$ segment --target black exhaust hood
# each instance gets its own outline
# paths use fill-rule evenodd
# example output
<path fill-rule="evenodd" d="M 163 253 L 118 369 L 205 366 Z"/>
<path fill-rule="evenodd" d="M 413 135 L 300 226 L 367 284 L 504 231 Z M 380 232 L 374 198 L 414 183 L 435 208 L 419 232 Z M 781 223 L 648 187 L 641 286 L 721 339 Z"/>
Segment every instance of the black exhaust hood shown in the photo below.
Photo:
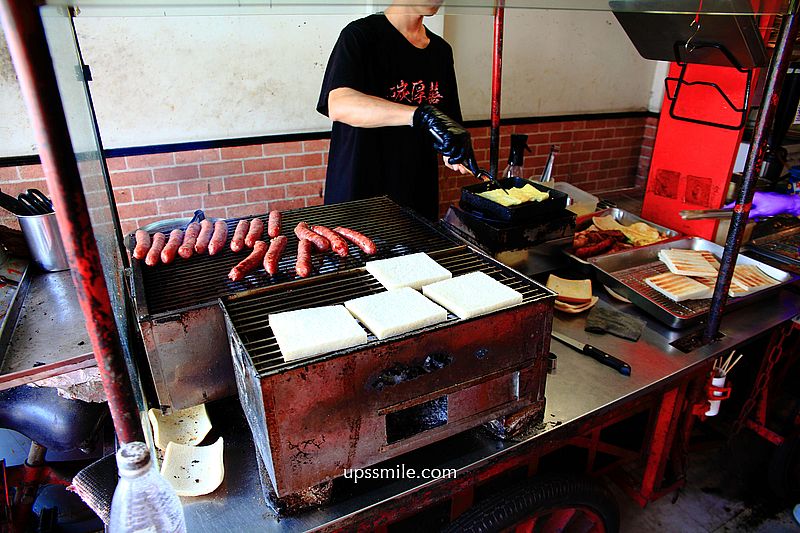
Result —
<path fill-rule="evenodd" d="M 748 0 L 634 0 L 612 0 L 609 4 L 614 14 L 641 56 L 648 59 L 733 67 L 743 69 L 764 66 L 768 59 L 765 46 L 753 15 L 753 9 Z"/>

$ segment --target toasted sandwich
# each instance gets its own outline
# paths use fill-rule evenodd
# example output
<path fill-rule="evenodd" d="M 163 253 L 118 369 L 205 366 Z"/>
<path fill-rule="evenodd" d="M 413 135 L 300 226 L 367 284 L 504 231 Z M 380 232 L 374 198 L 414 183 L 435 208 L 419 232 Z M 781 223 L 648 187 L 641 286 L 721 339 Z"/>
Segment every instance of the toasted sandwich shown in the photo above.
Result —
<path fill-rule="evenodd" d="M 711 288 L 690 277 L 675 274 L 671 272 L 668 272 L 644 279 L 646 284 L 670 299 L 677 302 L 694 299 L 700 299 L 709 298 L 713 292 L 713 287 Z"/>
<path fill-rule="evenodd" d="M 674 274 L 685 276 L 708 277 L 715 277 L 717 273 L 718 263 L 713 255 L 708 252 L 695 250 L 673 249 L 659 250 L 658 257 L 668 268 Z"/>

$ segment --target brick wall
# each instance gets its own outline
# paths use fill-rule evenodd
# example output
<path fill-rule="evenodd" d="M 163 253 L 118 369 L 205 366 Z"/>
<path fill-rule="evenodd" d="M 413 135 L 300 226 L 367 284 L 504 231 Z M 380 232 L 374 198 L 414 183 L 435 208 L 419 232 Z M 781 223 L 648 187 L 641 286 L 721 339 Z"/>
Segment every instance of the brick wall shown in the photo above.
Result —
<path fill-rule="evenodd" d="M 329 140 L 322 139 L 111 158 L 107 161 L 120 218 L 126 233 L 151 222 L 165 219 L 191 216 L 194 210 L 202 209 L 210 216 L 227 218 L 321 204 Z M 613 190 L 635 186 L 646 178 L 655 130 L 656 119 L 643 117 L 555 122 L 501 127 L 500 169 L 505 168 L 510 133 L 527 133 L 532 151 L 525 157 L 525 169 L 530 175 L 538 176 L 544 166 L 551 144 L 559 144 L 561 149 L 554 166 L 553 175 L 558 181 L 568 181 L 590 192 Z M 0 188 L 13 196 L 27 188 L 37 188 L 48 193 L 41 165 L 0 168 Z M 442 166 L 440 173 L 440 204 L 443 212 L 450 203 L 458 201 L 461 186 L 474 183 L 474 178 L 457 176 Z M 488 169 L 489 127 L 471 129 L 478 161 Z M 15 219 L 2 210 L 0 224 L 18 228 Z"/>

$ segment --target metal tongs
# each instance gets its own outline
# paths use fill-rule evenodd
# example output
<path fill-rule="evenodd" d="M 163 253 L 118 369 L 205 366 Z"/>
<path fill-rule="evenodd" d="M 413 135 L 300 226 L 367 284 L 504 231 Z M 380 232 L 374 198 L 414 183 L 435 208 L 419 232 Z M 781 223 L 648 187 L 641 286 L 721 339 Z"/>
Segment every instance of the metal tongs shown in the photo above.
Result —
<path fill-rule="evenodd" d="M 479 166 L 473 155 L 471 155 L 464 160 L 465 167 L 478 179 L 481 179 L 481 176 L 488 178 L 490 182 L 510 196 L 510 194 L 506 188 L 489 172 Z"/>
<path fill-rule="evenodd" d="M 729 209 L 706 209 L 704 210 L 683 210 L 679 212 L 680 217 L 685 220 L 714 219 L 719 219 L 730 218 L 734 212 Z"/>

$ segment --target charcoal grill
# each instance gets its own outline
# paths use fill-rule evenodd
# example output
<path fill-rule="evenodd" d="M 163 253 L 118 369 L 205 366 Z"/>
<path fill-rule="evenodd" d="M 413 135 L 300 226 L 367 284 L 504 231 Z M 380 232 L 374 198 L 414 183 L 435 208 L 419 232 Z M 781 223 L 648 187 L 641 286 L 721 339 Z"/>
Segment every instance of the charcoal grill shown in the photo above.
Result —
<path fill-rule="evenodd" d="M 264 287 L 222 299 L 231 346 L 240 401 L 252 431 L 258 455 L 278 498 L 292 498 L 343 474 L 345 468 L 363 468 L 492 420 L 524 413 L 536 413 L 528 418 L 542 420 L 547 358 L 555 293 L 467 246 L 426 251 L 455 276 L 480 270 L 523 294 L 522 304 L 464 321 L 449 313 L 446 322 L 382 341 L 370 334 L 367 344 L 303 360 L 284 362 L 268 322 L 268 314 L 318 306 L 341 304 L 347 300 L 385 290 L 363 267 L 322 276 L 291 286 Z"/>
<path fill-rule="evenodd" d="M 366 261 L 418 252 L 429 252 L 454 248 L 458 243 L 417 216 L 384 197 L 339 204 L 296 209 L 283 213 L 283 233 L 290 240 L 279 265 L 280 273 L 272 278 L 262 268 L 238 282 L 231 282 L 226 275 L 247 253 L 232 253 L 229 248 L 214 256 L 193 256 L 187 260 L 177 258 L 172 264 L 147 267 L 142 261 L 133 260 L 130 274 L 133 299 L 158 402 L 162 410 L 178 409 L 237 394 L 224 318 L 217 303 L 219 298 L 262 288 L 303 286 L 308 281 L 296 277 L 294 272 L 297 244 L 293 229 L 301 221 L 333 227 L 341 225 L 361 231 L 376 242 L 378 254 L 368 257 L 352 244 L 347 259 L 328 252 L 313 258 L 314 273 L 310 280 L 362 267 Z M 229 241 L 239 219 L 227 219 Z M 266 222 L 267 213 L 259 216 Z"/>

